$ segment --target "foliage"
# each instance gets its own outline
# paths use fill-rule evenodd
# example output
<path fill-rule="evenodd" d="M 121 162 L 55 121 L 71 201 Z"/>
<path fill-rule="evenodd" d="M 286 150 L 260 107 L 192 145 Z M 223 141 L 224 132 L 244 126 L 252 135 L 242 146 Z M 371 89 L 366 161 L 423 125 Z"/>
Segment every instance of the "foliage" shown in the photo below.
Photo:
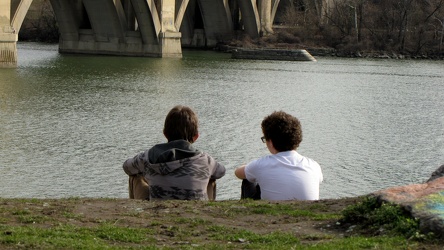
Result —
<path fill-rule="evenodd" d="M 396 235 L 401 235 L 407 238 L 413 237 L 419 234 L 419 221 L 411 216 L 410 213 L 400 206 L 394 204 L 382 202 L 373 196 L 368 196 L 362 201 L 354 205 L 347 207 L 343 212 L 343 217 L 340 221 L 343 223 L 348 223 L 357 225 L 361 228 L 366 228 L 366 230 L 370 229 L 374 234 L 386 233 Z"/>
<path fill-rule="evenodd" d="M 49 0 L 40 0 L 38 8 L 38 18 L 32 19 L 28 21 L 26 19 L 25 22 L 29 23 L 30 27 L 22 28 L 19 34 L 19 40 L 29 40 L 41 42 L 58 42 L 59 38 L 59 31 L 57 22 L 54 14 Z"/>
<path fill-rule="evenodd" d="M 345 55 L 353 56 L 363 52 L 391 52 L 403 55 L 417 57 L 444 58 L 444 0 L 310 0 L 291 0 L 280 2 L 275 21 L 275 34 L 253 40 L 241 32 L 237 32 L 236 39 L 240 41 L 242 47 L 284 47 L 298 46 L 298 48 L 317 47 L 326 47 L 333 48 Z M 50 42 L 56 42 L 59 38 L 58 26 L 49 0 L 40 0 L 40 17 L 31 21 L 31 27 L 22 28 L 19 34 L 21 40 L 32 40 Z M 235 32 L 241 30 L 242 23 L 234 22 Z M 239 15 L 238 11 L 232 10 L 233 20 L 236 20 L 235 15 Z M 220 40 L 227 39 L 222 36 Z"/>
<path fill-rule="evenodd" d="M 434 55 L 442 58 L 444 53 L 444 0 L 407 0 L 403 1 L 395 0 L 332 0 L 328 1 L 298 1 L 299 4 L 294 4 L 287 6 L 280 19 L 284 25 L 295 27 L 302 31 L 310 31 L 304 33 L 304 39 L 321 46 L 326 45 L 342 51 L 385 51 L 417 56 L 426 55 L 430 56 Z"/>

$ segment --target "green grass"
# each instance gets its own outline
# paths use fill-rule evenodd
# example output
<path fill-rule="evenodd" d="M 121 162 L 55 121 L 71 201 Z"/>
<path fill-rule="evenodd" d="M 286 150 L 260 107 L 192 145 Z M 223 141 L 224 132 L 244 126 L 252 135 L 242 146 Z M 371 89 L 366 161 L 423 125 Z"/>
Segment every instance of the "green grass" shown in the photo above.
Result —
<path fill-rule="evenodd" d="M 405 238 L 399 236 L 397 237 L 379 236 L 381 237 L 369 237 L 356 236 L 352 237 L 338 239 L 334 239 L 331 241 L 314 245 L 308 246 L 301 246 L 296 249 L 306 249 L 329 250 L 333 249 L 338 250 L 369 249 L 414 249 L 409 247 L 415 247 L 415 244 L 410 244 L 406 242 Z"/>
<path fill-rule="evenodd" d="M 226 203 L 226 211 L 225 211 L 228 216 L 235 216 L 240 213 L 251 214 L 276 215 L 287 215 L 293 217 L 309 218 L 315 220 L 340 219 L 340 213 L 330 213 L 325 205 L 315 204 L 308 205 L 306 209 L 301 209 L 295 210 L 291 204 L 283 203 L 266 203 L 247 199 L 245 200 L 241 200 L 238 205 L 234 206 L 230 203 Z M 212 203 L 207 204 L 210 206 L 221 206 L 221 203 Z M 320 210 L 326 213 L 319 213 Z"/>
<path fill-rule="evenodd" d="M 329 203 L 290 203 L 286 202 L 274 203 L 261 201 L 183 202 L 138 203 L 128 201 L 129 205 L 121 202 L 120 209 L 114 209 L 113 199 L 108 202 L 108 214 L 92 216 L 87 208 L 91 200 L 67 199 L 59 201 L 9 200 L 0 199 L 0 248 L 17 249 L 427 249 L 431 246 L 443 248 L 442 244 L 431 241 L 432 237 L 419 234 L 419 222 L 413 218 L 399 206 L 380 202 L 373 197 L 366 197 L 342 211 L 338 209 L 329 212 Z M 299 221 L 307 221 L 311 224 L 321 223 L 334 225 L 338 220 L 341 225 L 355 226 L 353 232 L 344 236 L 320 230 L 305 233 L 302 227 L 297 229 Z M 135 208 L 143 210 L 136 214 L 130 213 Z M 97 207 L 96 211 L 102 211 L 103 207 Z M 200 211 L 200 216 L 191 216 Z M 83 209 L 74 209 L 80 205 Z M 346 230 L 340 232 L 344 235 Z"/>
<path fill-rule="evenodd" d="M 372 231 L 375 233 L 382 231 L 386 231 L 386 234 L 401 235 L 407 238 L 415 237 L 420 234 L 419 221 L 411 216 L 408 211 L 398 205 L 378 201 L 374 196 L 369 196 L 359 203 L 348 207 L 343 212 L 343 216 L 341 220 L 344 223 L 355 223 L 359 225 L 359 229 L 366 229 L 366 231 Z"/>
<path fill-rule="evenodd" d="M 39 228 L 30 226 L 10 227 L 0 226 L 0 230 L 4 233 L 0 237 L 0 243 L 12 246 L 19 246 L 24 248 L 57 249 L 104 249 L 113 246 L 118 247 L 119 245 L 123 246 L 129 243 L 140 244 L 150 244 L 156 241 L 151 237 L 146 236 L 154 233 L 151 229 L 145 229 L 123 228 L 107 224 L 104 224 L 94 228 L 77 227 L 69 225 L 61 225 L 50 228 Z"/>
<path fill-rule="evenodd" d="M 248 230 L 242 229 L 229 228 L 224 226 L 212 226 L 208 228 L 208 232 L 213 232 L 209 236 L 217 240 L 229 241 L 230 242 L 237 241 L 254 243 L 267 244 L 277 244 L 278 242 L 281 244 L 285 244 L 289 242 L 294 243 L 298 243 L 299 241 L 294 235 L 290 233 L 280 232 L 275 232 L 268 234 L 262 234 L 254 233 Z"/>
<path fill-rule="evenodd" d="M 0 230 L 4 232 L 0 237 L 0 243 L 25 249 L 33 248 L 44 249 L 129 249 L 133 248 L 148 249 L 155 249 L 156 240 L 154 231 L 147 229 L 122 228 L 113 225 L 105 224 L 95 228 L 86 228 L 63 225 L 52 228 L 38 228 L 27 226 L 10 228 L 0 227 Z M 251 232 L 247 230 L 230 228 L 218 226 L 211 226 L 208 228 L 210 241 L 192 242 L 182 241 L 183 245 L 178 244 L 175 248 L 188 249 L 290 249 L 407 249 L 405 239 L 399 236 L 395 237 L 354 237 L 338 239 L 332 239 L 326 238 L 326 242 L 313 245 L 304 245 L 299 238 L 295 237 L 292 233 L 284 232 L 275 232 L 267 234 L 259 234 Z M 179 230 L 175 227 L 168 229 L 174 231 Z M 214 241 L 220 242 L 217 245 Z"/>

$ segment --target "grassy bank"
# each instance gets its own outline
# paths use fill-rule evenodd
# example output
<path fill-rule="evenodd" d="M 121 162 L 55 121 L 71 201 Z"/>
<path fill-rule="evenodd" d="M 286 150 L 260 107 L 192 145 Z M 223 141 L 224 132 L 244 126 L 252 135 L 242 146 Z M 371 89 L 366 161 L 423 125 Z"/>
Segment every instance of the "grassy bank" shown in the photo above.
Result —
<path fill-rule="evenodd" d="M 59 199 L 0 199 L 0 249 L 163 249 L 376 249 L 442 249 L 444 245 L 420 234 L 412 218 L 403 217 L 403 212 L 393 205 L 383 210 L 371 200 L 360 197 L 353 198 L 307 202 L 225 201 L 208 202 L 192 201 L 173 201 L 151 202 L 123 199 L 97 199 L 81 198 Z M 394 228 L 406 222 L 408 234 Z"/>

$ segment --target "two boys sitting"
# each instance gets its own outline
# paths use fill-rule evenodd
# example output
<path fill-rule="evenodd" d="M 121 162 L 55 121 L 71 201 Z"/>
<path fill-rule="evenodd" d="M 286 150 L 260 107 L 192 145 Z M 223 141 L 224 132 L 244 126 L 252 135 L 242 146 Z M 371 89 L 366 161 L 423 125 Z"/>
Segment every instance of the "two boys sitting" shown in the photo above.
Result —
<path fill-rule="evenodd" d="M 169 142 L 159 144 L 125 161 L 123 167 L 125 173 L 129 175 L 129 197 L 135 199 L 158 200 L 172 199 L 185 200 L 216 200 L 216 185 L 215 180 L 224 176 L 226 168 L 206 153 L 198 150 L 192 146 L 199 136 L 197 115 L 188 107 L 179 105 L 170 110 L 166 117 L 163 132 Z M 319 200 L 319 186 L 323 178 L 321 169 L 318 163 L 311 159 L 298 154 L 296 150 L 302 140 L 302 132 L 300 123 L 298 119 L 284 112 L 274 112 L 263 120 L 261 125 L 264 136 L 262 140 L 267 146 L 271 154 L 260 158 L 240 167 L 235 170 L 235 175 L 239 178 L 244 180 L 242 184 L 242 198 L 247 198 L 273 200 Z"/>

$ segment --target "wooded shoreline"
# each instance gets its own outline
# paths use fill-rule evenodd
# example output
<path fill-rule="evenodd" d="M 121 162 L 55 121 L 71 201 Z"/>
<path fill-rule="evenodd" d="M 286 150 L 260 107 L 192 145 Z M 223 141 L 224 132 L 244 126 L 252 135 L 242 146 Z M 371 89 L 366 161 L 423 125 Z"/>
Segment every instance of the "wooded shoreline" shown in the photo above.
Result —
<path fill-rule="evenodd" d="M 351 1 L 337 1 L 324 12 L 319 10 L 319 1 L 294 1 L 289 4 L 280 3 L 273 28 L 274 33 L 255 39 L 246 36 L 242 29 L 242 25 L 236 25 L 233 38 L 220 38 L 220 44 L 227 46 L 252 49 L 256 48 L 279 49 L 304 49 L 314 56 L 327 56 L 361 58 L 398 59 L 423 59 L 444 60 L 444 0 L 421 1 L 413 0 L 400 2 L 395 0 L 377 1 L 349 0 Z M 19 33 L 19 41 L 57 42 L 59 38 L 57 23 L 48 0 L 34 0 L 30 10 Z M 200 49 L 215 49 L 213 48 L 203 47 Z"/>

